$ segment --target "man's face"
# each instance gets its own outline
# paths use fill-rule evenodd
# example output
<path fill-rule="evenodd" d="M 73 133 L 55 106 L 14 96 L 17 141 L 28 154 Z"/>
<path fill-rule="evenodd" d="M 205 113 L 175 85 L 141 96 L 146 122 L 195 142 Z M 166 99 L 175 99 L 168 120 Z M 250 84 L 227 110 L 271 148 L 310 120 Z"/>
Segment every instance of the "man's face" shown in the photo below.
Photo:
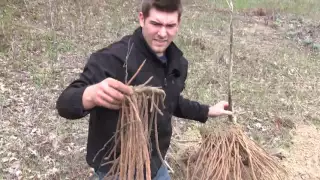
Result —
<path fill-rule="evenodd" d="M 178 12 L 169 12 L 171 13 L 159 11 L 154 8 L 152 8 L 149 13 L 149 17 L 145 18 L 142 13 L 143 12 L 140 12 L 139 17 L 140 24 L 142 28 L 142 32 L 148 44 L 151 48 L 158 56 L 162 56 L 166 49 L 170 44 L 173 40 L 178 30 L 180 22 L 178 16 Z"/>

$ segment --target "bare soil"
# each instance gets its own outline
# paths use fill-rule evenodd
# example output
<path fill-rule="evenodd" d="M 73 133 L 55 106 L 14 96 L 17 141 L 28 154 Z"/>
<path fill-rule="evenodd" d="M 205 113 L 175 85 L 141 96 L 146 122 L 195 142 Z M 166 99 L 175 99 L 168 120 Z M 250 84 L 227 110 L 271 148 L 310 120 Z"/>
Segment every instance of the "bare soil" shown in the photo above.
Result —
<path fill-rule="evenodd" d="M 35 1 L 8 1 L 0 2 L 0 163 L 0 179 L 88 179 L 90 170 L 85 161 L 88 121 L 88 117 L 78 120 L 69 121 L 58 116 L 55 107 L 56 100 L 60 92 L 73 80 L 77 78 L 91 52 L 103 47 L 127 34 L 132 32 L 137 25 L 135 3 L 130 1 L 107 1 L 102 0 L 86 1 L 61 0 L 51 1 L 33 0 Z M 235 111 L 239 122 L 245 127 L 249 136 L 270 152 L 283 155 L 282 163 L 289 169 L 290 179 L 319 180 L 320 161 L 319 157 L 320 95 L 320 25 L 318 20 L 299 15 L 275 11 L 265 12 L 255 9 L 249 9 L 244 11 L 239 11 L 235 17 L 235 63 L 233 84 Z M 181 30 L 176 42 L 184 52 L 190 63 L 189 75 L 184 94 L 188 98 L 210 104 L 227 99 L 227 73 L 229 33 L 229 15 L 226 9 L 215 7 L 215 4 L 205 0 L 187 0 Z M 178 180 L 184 178 L 182 158 L 186 149 L 199 142 L 199 123 L 176 118 L 173 122 L 174 134 L 167 160 L 173 169 L 172 178 Z M 210 119 L 206 125 L 215 128 L 214 122 L 224 122 L 225 118 Z"/>
<path fill-rule="evenodd" d="M 293 138 L 293 144 L 287 153 L 287 156 L 283 163 L 286 167 L 289 173 L 289 180 L 320 180 L 320 150 L 319 152 L 320 144 L 319 140 L 320 134 L 319 129 L 315 126 L 311 124 L 299 124 L 296 129 L 295 134 Z"/>

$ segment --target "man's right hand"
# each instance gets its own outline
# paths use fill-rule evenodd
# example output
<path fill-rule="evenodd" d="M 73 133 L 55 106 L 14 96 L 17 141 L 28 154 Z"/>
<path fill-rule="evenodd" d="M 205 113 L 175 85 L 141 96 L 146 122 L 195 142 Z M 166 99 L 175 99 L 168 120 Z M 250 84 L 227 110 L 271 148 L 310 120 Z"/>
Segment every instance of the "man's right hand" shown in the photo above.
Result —
<path fill-rule="evenodd" d="M 96 106 L 101 106 L 106 108 L 115 110 L 120 109 L 122 101 L 124 100 L 124 96 L 127 95 L 131 95 L 133 92 L 132 88 L 115 79 L 111 78 L 108 78 L 97 84 L 87 87 L 83 94 L 82 101 L 85 109 L 87 110 L 92 108 Z"/>

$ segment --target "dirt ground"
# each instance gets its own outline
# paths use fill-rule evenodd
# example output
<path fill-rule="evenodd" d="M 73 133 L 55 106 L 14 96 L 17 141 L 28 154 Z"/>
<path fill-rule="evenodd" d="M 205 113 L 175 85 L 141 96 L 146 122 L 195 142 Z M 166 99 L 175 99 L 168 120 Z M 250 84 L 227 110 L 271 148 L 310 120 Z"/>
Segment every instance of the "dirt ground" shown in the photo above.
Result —
<path fill-rule="evenodd" d="M 87 1 L 59 0 L 44 3 L 40 0 L 28 1 L 14 1 L 7 3 L 0 2 L 0 123 L 0 179 L 87 179 L 90 172 L 85 160 L 88 121 L 87 117 L 80 120 L 69 121 L 58 116 L 55 107 L 56 100 L 60 93 L 70 82 L 78 77 L 90 53 L 131 32 L 137 26 L 137 20 L 131 15 L 136 12 L 131 1 L 114 1 L 94 0 L 92 4 Z M 320 180 L 320 131 L 320 109 L 320 23 L 318 19 L 284 12 L 249 8 L 236 13 L 234 27 L 235 61 L 233 85 L 235 112 L 250 137 L 266 149 L 284 157 L 281 161 L 289 171 L 290 180 Z M 188 59 L 190 66 L 186 88 L 183 93 L 186 97 L 205 103 L 226 99 L 227 62 L 229 37 L 229 16 L 228 11 L 206 0 L 187 0 L 181 31 L 176 40 Z M 199 130 L 200 124 L 182 119 L 174 119 L 174 134 L 167 159 L 174 172 L 172 178 L 178 180 L 183 180 L 183 167 L 179 161 L 182 153 L 191 145 L 199 142 Z M 226 121 L 223 117 L 209 121 Z"/>
<path fill-rule="evenodd" d="M 320 150 L 319 152 L 320 144 L 319 138 L 320 136 L 320 132 L 318 128 L 311 124 L 298 124 L 293 139 L 293 144 L 287 153 L 287 157 L 283 162 L 289 173 L 289 179 L 296 180 L 320 180 Z"/>

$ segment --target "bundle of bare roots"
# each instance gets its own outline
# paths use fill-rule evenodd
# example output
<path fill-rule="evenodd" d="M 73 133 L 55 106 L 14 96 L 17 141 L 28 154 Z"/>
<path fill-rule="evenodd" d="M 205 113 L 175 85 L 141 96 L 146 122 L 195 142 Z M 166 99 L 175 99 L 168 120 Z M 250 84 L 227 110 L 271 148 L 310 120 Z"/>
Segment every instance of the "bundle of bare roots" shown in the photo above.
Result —
<path fill-rule="evenodd" d="M 217 131 L 210 130 L 207 128 L 201 132 L 202 136 L 202 141 L 199 149 L 191 155 L 188 161 L 187 180 L 213 180 L 211 179 L 220 180 L 283 180 L 286 175 L 286 171 L 278 164 L 276 160 L 247 136 L 238 125 L 233 125 L 228 128 L 224 127 Z"/>
<path fill-rule="evenodd" d="M 132 86 L 134 91 L 133 95 L 126 96 L 119 113 L 119 117 L 117 126 L 117 130 L 113 138 L 115 143 L 110 153 L 106 154 L 104 159 L 108 162 L 101 165 L 103 166 L 111 163 L 111 168 L 104 179 L 109 179 L 116 180 L 114 179 L 129 180 L 140 179 L 151 180 L 150 158 L 151 144 L 150 142 L 152 127 L 154 127 L 157 150 L 162 161 L 163 162 L 158 145 L 157 128 L 157 118 L 158 114 L 163 115 L 159 107 L 161 105 L 164 107 L 165 92 L 161 89 L 157 87 L 152 87 L 145 85 L 153 78 L 151 77 L 148 81 L 141 85 L 136 86 Z M 144 64 L 144 62 L 135 74 L 127 84 L 129 84 L 141 69 Z M 107 144 L 111 142 L 110 140 Z"/>

